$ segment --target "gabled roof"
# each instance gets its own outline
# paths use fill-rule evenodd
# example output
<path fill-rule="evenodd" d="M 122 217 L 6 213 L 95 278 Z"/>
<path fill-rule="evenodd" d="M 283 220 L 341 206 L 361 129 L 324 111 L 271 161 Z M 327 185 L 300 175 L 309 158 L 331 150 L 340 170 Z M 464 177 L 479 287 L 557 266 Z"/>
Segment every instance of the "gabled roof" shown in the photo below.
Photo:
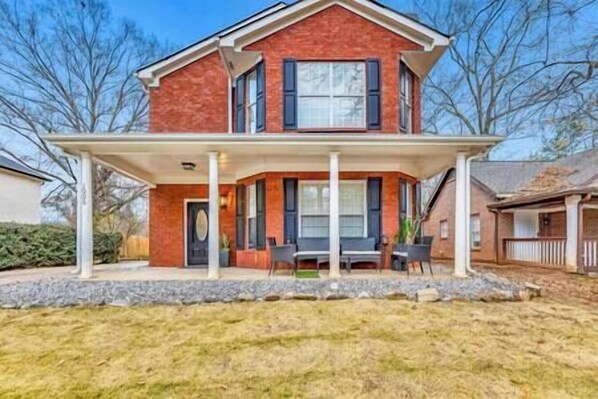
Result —
<path fill-rule="evenodd" d="M 0 169 L 6 170 L 16 174 L 22 175 L 39 180 L 44 181 L 50 181 L 47 177 L 42 174 L 31 169 L 15 161 L 0 155 Z"/>
<path fill-rule="evenodd" d="M 514 195 L 528 185 L 537 174 L 553 162 L 547 161 L 472 161 L 470 170 L 472 183 L 476 185 L 496 198 L 504 197 Z M 444 172 L 424 209 L 424 213 L 428 214 L 434 206 L 446 183 L 453 174 L 455 169 L 454 167 Z"/>
<path fill-rule="evenodd" d="M 160 77 L 166 75 L 216 51 L 225 48 L 230 49 L 236 53 L 241 53 L 244 47 L 329 7 L 336 5 L 343 7 L 389 30 L 401 35 L 422 46 L 423 51 L 432 54 L 431 58 L 422 61 L 421 71 L 424 75 L 450 44 L 450 37 L 422 23 L 410 16 L 396 11 L 376 1 L 370 0 L 301 0 L 289 5 L 282 1 L 225 29 L 207 37 L 168 56 L 141 68 L 137 72 L 137 76 L 148 86 L 158 86 Z M 405 57 L 413 57 L 407 51 Z"/>

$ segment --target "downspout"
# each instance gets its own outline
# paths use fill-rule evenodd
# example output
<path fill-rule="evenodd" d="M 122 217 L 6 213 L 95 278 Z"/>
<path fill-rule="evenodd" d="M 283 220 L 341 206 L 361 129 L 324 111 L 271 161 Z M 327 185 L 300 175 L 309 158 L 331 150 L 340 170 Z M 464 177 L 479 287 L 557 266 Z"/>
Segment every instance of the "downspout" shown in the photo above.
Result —
<path fill-rule="evenodd" d="M 228 133 L 233 133 L 233 98 L 232 94 L 233 84 L 233 73 L 229 64 L 225 56 L 222 48 L 220 44 L 220 38 L 216 38 L 216 43 L 220 57 L 224 67 L 227 72 L 228 77 L 227 82 L 228 87 L 227 90 L 227 117 Z"/>
<path fill-rule="evenodd" d="M 471 204 L 471 162 L 474 160 L 479 159 L 484 157 L 488 154 L 489 150 L 487 150 L 482 153 L 466 158 L 466 173 L 467 177 L 466 192 L 466 221 L 465 225 L 466 233 L 466 249 L 465 253 L 466 259 L 466 271 L 473 274 L 477 274 L 477 272 L 472 269 L 471 264 L 471 239 L 470 235 Z"/>

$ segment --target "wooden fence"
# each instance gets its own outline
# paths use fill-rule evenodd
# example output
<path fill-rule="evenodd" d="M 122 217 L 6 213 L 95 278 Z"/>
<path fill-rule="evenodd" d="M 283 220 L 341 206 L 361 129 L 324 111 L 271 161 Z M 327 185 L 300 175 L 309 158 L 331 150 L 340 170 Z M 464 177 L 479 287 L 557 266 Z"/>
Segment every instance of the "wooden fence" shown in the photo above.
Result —
<path fill-rule="evenodd" d="M 131 236 L 127 241 L 121 248 L 121 259 L 126 260 L 147 260 L 149 257 L 149 238 L 142 236 Z"/>

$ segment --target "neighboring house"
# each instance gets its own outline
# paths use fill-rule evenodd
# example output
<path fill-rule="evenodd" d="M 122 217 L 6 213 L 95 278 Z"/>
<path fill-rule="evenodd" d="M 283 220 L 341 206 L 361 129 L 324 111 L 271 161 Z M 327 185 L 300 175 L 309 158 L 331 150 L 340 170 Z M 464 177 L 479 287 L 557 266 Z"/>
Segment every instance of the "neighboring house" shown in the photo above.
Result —
<path fill-rule="evenodd" d="M 560 266 L 575 272 L 591 271 L 598 268 L 598 167 L 598 149 L 585 151 L 553 162 L 522 161 L 518 162 L 471 162 L 471 184 L 470 237 L 472 249 L 471 257 L 474 261 L 504 263 L 527 263 Z M 425 209 L 424 233 L 437 237 L 433 249 L 433 257 L 449 259 L 453 258 L 453 244 L 454 206 L 454 170 L 450 169 L 443 176 Z"/>
<path fill-rule="evenodd" d="M 43 175 L 15 161 L 0 155 L 0 222 L 11 222 L 27 224 L 39 224 L 41 221 L 41 188 L 44 183 L 49 180 Z"/>
<path fill-rule="evenodd" d="M 415 214 L 420 180 L 434 176 L 453 164 L 464 169 L 466 157 L 486 151 L 501 139 L 494 137 L 421 135 L 421 82 L 448 47 L 451 38 L 405 15 L 370 0 L 305 0 L 290 4 L 278 3 L 234 25 L 140 69 L 137 75 L 148 90 L 150 103 L 150 134 L 48 136 L 48 140 L 67 152 L 82 157 L 84 188 L 89 189 L 91 162 L 98 162 L 150 186 L 150 265 L 155 266 L 193 266 L 209 264 L 209 276 L 218 276 L 218 233 L 227 233 L 232 239 L 232 263 L 236 266 L 266 268 L 270 262 L 266 238 L 273 237 L 279 243 L 295 243 L 299 237 L 329 239 L 331 274 L 337 275 L 340 237 L 374 237 L 378 245 L 398 232 L 400 218 Z M 91 231 L 91 203 L 83 201 L 83 231 Z M 465 260 L 457 263 L 462 271 Z"/>

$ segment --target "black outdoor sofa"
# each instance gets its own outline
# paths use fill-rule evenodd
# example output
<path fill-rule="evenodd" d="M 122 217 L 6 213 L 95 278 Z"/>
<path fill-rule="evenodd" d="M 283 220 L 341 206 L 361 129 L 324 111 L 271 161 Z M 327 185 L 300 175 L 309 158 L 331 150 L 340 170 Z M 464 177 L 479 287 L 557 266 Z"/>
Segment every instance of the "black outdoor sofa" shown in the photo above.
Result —
<path fill-rule="evenodd" d="M 278 262 L 291 264 L 293 267 L 293 272 L 296 272 L 299 262 L 304 261 L 315 261 L 318 271 L 322 264 L 329 263 L 329 238 L 298 238 L 296 244 L 277 245 L 275 238 L 269 236 L 268 241 L 270 249 L 270 275 L 274 272 Z M 375 263 L 380 273 L 383 261 L 382 253 L 376 243 L 375 238 L 341 238 L 340 262 L 346 266 L 346 269 L 349 273 L 353 264 L 366 262 L 371 263 Z"/>

